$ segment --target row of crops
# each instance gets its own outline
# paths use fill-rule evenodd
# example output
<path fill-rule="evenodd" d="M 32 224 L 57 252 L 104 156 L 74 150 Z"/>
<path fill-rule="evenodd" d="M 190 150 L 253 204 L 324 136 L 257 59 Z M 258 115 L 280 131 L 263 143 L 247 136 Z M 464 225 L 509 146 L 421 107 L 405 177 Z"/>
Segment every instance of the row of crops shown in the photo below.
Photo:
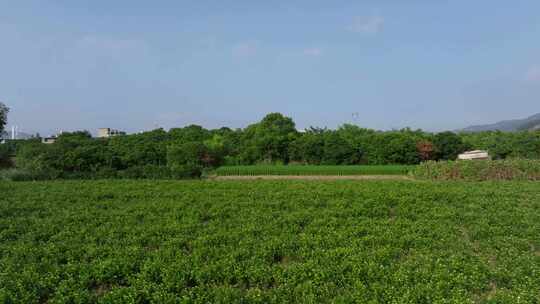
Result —
<path fill-rule="evenodd" d="M 0 303 L 353 303 L 540 303 L 540 188 L 536 182 L 503 182 L 347 181 L 142 181 L 110 180 L 106 181 L 0 182 Z"/>
<path fill-rule="evenodd" d="M 332 166 L 288 165 L 254 165 L 252 166 L 224 166 L 217 169 L 215 173 L 219 176 L 252 176 L 275 175 L 288 175 L 292 176 L 313 175 L 329 176 L 370 175 L 406 175 L 414 166 L 394 165 L 368 166 L 369 165 L 355 166 Z"/>

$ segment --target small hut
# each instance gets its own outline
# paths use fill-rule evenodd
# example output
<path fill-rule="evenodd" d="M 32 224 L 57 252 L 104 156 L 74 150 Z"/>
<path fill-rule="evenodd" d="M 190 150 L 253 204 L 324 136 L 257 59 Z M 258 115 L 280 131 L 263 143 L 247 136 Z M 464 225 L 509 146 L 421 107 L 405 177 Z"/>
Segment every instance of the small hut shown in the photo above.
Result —
<path fill-rule="evenodd" d="M 490 159 L 489 153 L 487 151 L 479 150 L 475 150 L 473 151 L 468 151 L 458 155 L 458 160 L 486 160 Z"/>

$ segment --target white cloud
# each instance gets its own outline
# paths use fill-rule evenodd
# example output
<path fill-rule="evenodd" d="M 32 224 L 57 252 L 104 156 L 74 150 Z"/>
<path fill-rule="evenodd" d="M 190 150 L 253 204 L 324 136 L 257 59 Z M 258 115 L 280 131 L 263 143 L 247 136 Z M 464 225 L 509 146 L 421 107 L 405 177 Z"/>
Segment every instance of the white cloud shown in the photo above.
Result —
<path fill-rule="evenodd" d="M 258 50 L 258 42 L 249 41 L 247 42 L 243 42 L 239 43 L 233 47 L 232 51 L 233 55 L 243 57 L 247 57 L 252 56 L 256 54 Z"/>
<path fill-rule="evenodd" d="M 526 77 L 527 81 L 534 82 L 540 82 L 540 66 L 532 66 L 527 72 Z"/>
<path fill-rule="evenodd" d="M 369 34 L 376 34 L 381 31 L 385 21 L 381 16 L 377 15 L 373 15 L 368 17 L 355 17 L 351 24 L 348 26 L 348 30 L 356 33 Z"/>
<path fill-rule="evenodd" d="M 323 55 L 323 50 L 319 48 L 308 48 L 303 51 L 304 55 L 309 56 L 317 57 Z"/>

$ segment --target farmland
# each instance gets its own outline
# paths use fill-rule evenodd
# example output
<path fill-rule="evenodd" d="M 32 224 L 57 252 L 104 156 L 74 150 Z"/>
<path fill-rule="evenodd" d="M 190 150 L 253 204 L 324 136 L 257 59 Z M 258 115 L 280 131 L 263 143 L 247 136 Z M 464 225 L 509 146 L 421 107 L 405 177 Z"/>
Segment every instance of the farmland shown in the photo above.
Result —
<path fill-rule="evenodd" d="M 255 165 L 251 166 L 224 166 L 217 169 L 215 173 L 219 176 L 254 176 L 275 175 L 298 176 L 311 176 L 315 175 L 324 176 L 332 175 L 337 176 L 372 175 L 405 175 L 415 166 L 397 165 L 379 165 L 347 166 L 301 165 L 290 165 L 286 166 L 272 165 Z"/>
<path fill-rule="evenodd" d="M 425 162 L 417 166 L 412 170 L 411 175 L 418 179 L 443 180 L 481 181 L 492 180 L 540 180 L 540 161 L 531 159 L 508 159 L 504 160 L 499 160 L 469 161 Z"/>
<path fill-rule="evenodd" d="M 540 185 L 536 182 L 485 182 L 359 181 L 151 181 L 106 180 L 100 181 L 0 182 L 0 303 L 228 303 L 232 302 L 281 303 L 294 302 L 317 303 L 333 302 L 384 303 L 540 303 Z"/>

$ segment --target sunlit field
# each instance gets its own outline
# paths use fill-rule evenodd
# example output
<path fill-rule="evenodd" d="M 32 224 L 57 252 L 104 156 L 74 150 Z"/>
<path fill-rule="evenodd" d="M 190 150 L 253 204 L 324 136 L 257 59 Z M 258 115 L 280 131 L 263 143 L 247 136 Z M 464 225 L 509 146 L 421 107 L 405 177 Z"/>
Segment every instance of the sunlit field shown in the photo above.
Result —
<path fill-rule="evenodd" d="M 494 182 L 476 183 L 397 181 L 128 181 L 108 181 L 0 182 L 0 303 L 229 303 L 233 302 L 276 303 L 304 302 L 309 303 L 538 303 L 540 298 L 540 185 L 536 182 Z"/>

